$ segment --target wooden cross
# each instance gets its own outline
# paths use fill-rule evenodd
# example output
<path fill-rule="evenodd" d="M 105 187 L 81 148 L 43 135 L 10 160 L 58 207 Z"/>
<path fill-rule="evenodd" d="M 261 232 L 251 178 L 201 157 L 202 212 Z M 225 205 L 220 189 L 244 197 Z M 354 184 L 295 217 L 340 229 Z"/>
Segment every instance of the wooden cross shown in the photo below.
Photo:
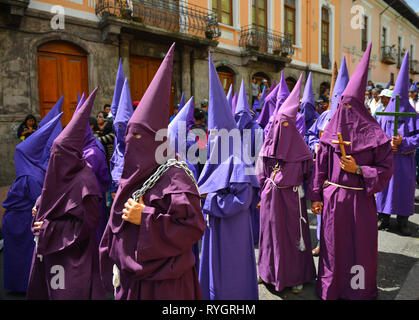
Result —
<path fill-rule="evenodd" d="M 281 169 L 279 166 L 279 163 L 278 163 L 274 166 L 276 167 L 270 167 L 272 168 L 274 173 L 272 179 L 273 181 L 278 171 L 282 170 Z"/>
<path fill-rule="evenodd" d="M 394 131 L 393 136 L 396 137 L 398 136 L 398 127 L 399 117 L 415 117 L 417 116 L 416 112 L 407 113 L 399 112 L 399 106 L 400 104 L 399 99 L 400 99 L 399 95 L 396 95 L 396 99 L 395 112 L 377 112 L 376 115 L 381 116 L 393 116 L 394 118 Z"/>
<path fill-rule="evenodd" d="M 337 144 L 339 145 L 341 150 L 342 156 L 342 157 L 346 158 L 346 155 L 345 146 L 347 146 L 351 145 L 351 142 L 347 141 L 343 141 L 342 135 L 339 131 L 337 134 L 339 140 L 332 140 L 332 143 Z"/>

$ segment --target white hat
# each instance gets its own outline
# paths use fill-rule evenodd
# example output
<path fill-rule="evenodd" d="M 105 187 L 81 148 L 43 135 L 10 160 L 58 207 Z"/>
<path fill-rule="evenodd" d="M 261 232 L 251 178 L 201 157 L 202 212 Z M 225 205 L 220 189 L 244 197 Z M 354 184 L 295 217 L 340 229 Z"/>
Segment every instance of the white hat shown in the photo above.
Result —
<path fill-rule="evenodd" d="M 384 96 L 387 97 L 391 98 L 393 93 L 393 90 L 385 89 L 384 89 L 379 96 L 380 97 Z"/>

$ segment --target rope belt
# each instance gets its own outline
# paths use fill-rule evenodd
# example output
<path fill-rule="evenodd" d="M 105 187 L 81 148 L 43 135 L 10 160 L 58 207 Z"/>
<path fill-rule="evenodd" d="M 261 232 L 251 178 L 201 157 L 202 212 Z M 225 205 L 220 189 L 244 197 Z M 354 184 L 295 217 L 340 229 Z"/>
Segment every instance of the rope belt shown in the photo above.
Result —
<path fill-rule="evenodd" d="M 342 185 L 331 182 L 330 182 L 327 180 L 326 180 L 323 185 L 323 188 L 325 188 L 329 185 L 331 185 L 342 188 L 352 190 L 356 190 L 360 191 L 365 189 L 364 188 L 352 187 Z"/>
<path fill-rule="evenodd" d="M 401 153 L 397 153 L 395 154 L 407 155 L 411 154 L 415 152 L 415 150 L 413 150 L 413 151 Z"/>
<path fill-rule="evenodd" d="M 298 245 L 297 243 L 298 249 L 302 252 L 306 250 L 306 248 L 303 237 L 302 225 L 302 221 L 307 224 L 307 220 L 303 217 L 302 212 L 301 203 L 301 199 L 303 199 L 305 195 L 302 185 L 296 186 L 277 186 L 275 182 L 271 178 L 267 178 L 268 181 L 271 182 L 270 186 L 273 186 L 272 185 L 278 189 L 287 189 L 292 188 L 293 192 L 297 193 L 298 197 L 299 211 L 299 218 L 300 238 Z"/>

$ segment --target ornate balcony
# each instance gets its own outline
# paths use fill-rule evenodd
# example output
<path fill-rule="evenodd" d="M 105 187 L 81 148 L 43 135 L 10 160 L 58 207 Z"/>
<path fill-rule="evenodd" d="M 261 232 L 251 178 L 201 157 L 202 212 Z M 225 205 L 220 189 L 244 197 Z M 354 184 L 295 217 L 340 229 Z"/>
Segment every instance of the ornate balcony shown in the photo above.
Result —
<path fill-rule="evenodd" d="M 386 64 L 393 65 L 391 64 L 396 64 L 397 60 L 397 54 L 395 48 L 395 46 L 384 46 L 382 47 L 381 48 L 381 61 Z"/>
<path fill-rule="evenodd" d="M 150 28 L 157 31 L 157 34 L 170 33 L 170 37 L 177 37 L 184 38 L 192 37 L 205 40 L 212 41 L 219 37 L 221 34 L 218 24 L 217 14 L 205 8 L 189 4 L 184 4 L 174 0 L 97 0 L 96 7 L 96 15 L 100 16 L 102 21 L 107 20 L 111 20 L 122 23 L 122 27 L 127 28 L 139 29 Z"/>
<path fill-rule="evenodd" d="M 249 25 L 241 28 L 241 32 L 240 43 L 240 47 L 244 48 L 248 51 L 253 51 L 275 55 L 286 58 L 292 56 L 294 53 L 294 49 L 292 48 L 292 44 L 291 37 L 284 34 L 255 25 Z"/>

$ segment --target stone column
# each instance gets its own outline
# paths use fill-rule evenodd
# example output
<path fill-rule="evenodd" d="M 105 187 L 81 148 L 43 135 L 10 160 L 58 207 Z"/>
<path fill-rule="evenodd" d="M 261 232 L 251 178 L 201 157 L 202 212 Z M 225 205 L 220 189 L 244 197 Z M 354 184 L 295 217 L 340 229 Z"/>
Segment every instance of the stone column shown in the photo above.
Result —
<path fill-rule="evenodd" d="M 122 60 L 123 67 L 124 73 L 125 78 L 130 78 L 130 43 L 134 36 L 125 34 L 121 34 L 120 39 L 119 55 Z"/>
<path fill-rule="evenodd" d="M 183 47 L 181 55 L 181 82 L 182 84 L 181 89 L 185 94 L 185 96 L 187 100 L 192 96 L 191 81 L 191 72 L 193 72 L 193 70 L 191 70 L 191 49 L 188 47 Z"/>

